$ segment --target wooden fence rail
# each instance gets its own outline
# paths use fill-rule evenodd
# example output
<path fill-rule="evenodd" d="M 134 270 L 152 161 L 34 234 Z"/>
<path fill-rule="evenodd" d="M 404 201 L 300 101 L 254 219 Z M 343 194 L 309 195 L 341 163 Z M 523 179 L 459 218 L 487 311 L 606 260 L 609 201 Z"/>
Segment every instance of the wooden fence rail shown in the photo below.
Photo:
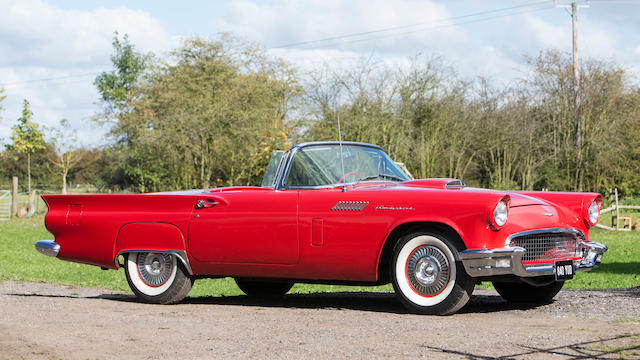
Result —
<path fill-rule="evenodd" d="M 612 205 L 608 208 L 601 210 L 600 214 L 602 220 L 602 215 L 607 213 L 611 213 L 611 226 L 607 226 L 600 223 L 594 226 L 608 230 L 630 231 L 632 226 L 632 218 L 629 216 L 620 216 L 620 209 L 640 210 L 640 206 L 628 205 L 619 205 L 618 193 L 617 189 L 609 190 L 610 200 Z M 620 220 L 622 220 L 622 224 L 620 224 Z"/>

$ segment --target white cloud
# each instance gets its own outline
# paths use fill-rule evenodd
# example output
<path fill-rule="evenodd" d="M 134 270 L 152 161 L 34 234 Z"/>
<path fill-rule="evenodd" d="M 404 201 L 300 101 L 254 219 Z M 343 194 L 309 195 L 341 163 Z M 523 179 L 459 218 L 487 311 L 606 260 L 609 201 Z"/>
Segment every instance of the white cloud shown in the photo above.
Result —
<path fill-rule="evenodd" d="M 388 33 L 372 33 L 349 39 L 340 39 L 330 42 L 310 44 L 301 48 L 323 48 L 328 45 L 332 48 L 345 51 L 366 52 L 374 51 L 383 54 L 415 53 L 426 48 L 438 48 L 447 43 L 441 40 L 465 39 L 464 33 L 453 27 L 441 27 L 452 23 L 450 15 L 445 6 L 428 1 L 404 0 L 400 1 L 370 0 L 341 1 L 337 0 L 318 0 L 304 1 L 286 0 L 278 2 L 255 3 L 248 0 L 238 0 L 228 3 L 228 8 L 214 16 L 217 31 L 229 31 L 261 43 L 268 48 L 297 42 L 321 39 L 394 27 L 421 24 L 425 25 L 394 30 L 390 38 Z M 367 42 L 360 40 L 376 38 Z"/>
<path fill-rule="evenodd" d="M 526 34 L 531 34 L 532 38 L 528 39 L 529 41 L 534 40 L 536 45 L 541 48 L 553 48 L 557 49 L 568 48 L 571 44 L 571 34 L 570 29 L 565 26 L 553 24 L 533 14 L 527 14 L 524 18 L 524 32 L 519 34 L 519 35 L 526 39 Z"/>
<path fill-rule="evenodd" d="M 542 49 L 554 48 L 571 52 L 571 19 L 562 9 L 554 9 L 550 3 L 547 10 L 524 13 L 525 8 L 518 9 L 518 14 L 506 16 L 501 12 L 485 21 L 462 24 L 476 18 L 456 18 L 460 16 L 511 6 L 497 0 L 444 2 L 431 0 L 304 0 L 284 0 L 268 1 L 246 0 L 220 1 L 208 6 L 186 5 L 182 12 L 168 13 L 151 2 L 130 4 L 149 11 L 126 8 L 96 8 L 88 11 L 64 10 L 54 5 L 55 0 L 0 0 L 0 85 L 21 83 L 28 80 L 97 72 L 110 69 L 111 42 L 114 30 L 128 34 L 139 51 L 160 53 L 176 45 L 183 29 L 199 27 L 192 26 L 195 13 L 211 9 L 210 22 L 200 27 L 200 36 L 208 36 L 210 32 L 231 32 L 269 48 L 281 45 L 401 26 L 409 26 L 390 32 L 378 32 L 352 38 L 288 48 L 271 49 L 271 53 L 290 61 L 304 71 L 322 69 L 326 64 L 343 68 L 369 57 L 373 63 L 401 67 L 408 66 L 411 58 L 420 53 L 425 59 L 436 55 L 466 78 L 481 75 L 505 84 L 526 71 L 523 55 L 535 56 Z M 100 142 L 105 129 L 95 129 L 89 119 L 98 109 L 93 75 L 42 83 L 32 83 L 8 86 L 0 130 L 0 141 L 8 136 L 10 127 L 20 114 L 23 97 L 31 101 L 37 122 L 52 126 L 65 117 L 87 142 Z M 637 4 L 631 4 L 622 10 L 593 1 L 591 8 L 580 12 L 580 57 L 612 60 L 640 75 L 640 28 L 636 20 Z M 168 34 L 165 25 L 177 29 L 177 33 Z M 523 0 L 514 4 L 526 4 Z"/>
<path fill-rule="evenodd" d="M 95 104 L 99 98 L 92 83 L 96 73 L 110 69 L 111 43 L 116 30 L 121 34 L 127 34 L 140 52 L 164 52 L 172 45 L 172 39 L 159 22 L 146 12 L 124 8 L 105 9 L 100 7 L 91 11 L 62 10 L 40 0 L 24 0 L 20 1 L 0 1 L 0 53 L 0 86 L 5 85 L 7 98 L 2 105 L 5 107 L 0 124 L 0 138 L 7 138 L 10 133 L 10 128 L 20 115 L 24 97 L 30 101 L 36 122 L 49 127 L 56 126 L 64 117 L 91 143 L 102 143 L 104 130 L 96 129 L 90 122 L 90 117 L 100 108 Z M 85 76 L 46 82 L 28 83 L 34 79 L 62 77 L 77 74 L 90 74 Z"/>

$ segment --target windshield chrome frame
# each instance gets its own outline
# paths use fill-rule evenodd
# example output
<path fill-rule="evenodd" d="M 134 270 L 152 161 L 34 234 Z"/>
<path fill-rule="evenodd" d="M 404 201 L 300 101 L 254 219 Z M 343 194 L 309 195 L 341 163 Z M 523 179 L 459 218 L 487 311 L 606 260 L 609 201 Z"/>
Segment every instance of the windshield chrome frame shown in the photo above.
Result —
<path fill-rule="evenodd" d="M 366 143 L 345 141 L 340 142 L 336 141 L 327 141 L 323 142 L 312 142 L 302 143 L 294 146 L 283 155 L 282 165 L 276 175 L 275 190 L 300 189 L 325 189 L 355 184 L 357 182 L 323 185 L 315 185 L 309 186 L 299 185 L 291 186 L 284 183 L 291 166 L 292 160 L 297 152 L 301 149 L 306 147 L 315 146 L 338 145 L 343 144 L 341 145 L 359 146 L 371 148 L 379 150 L 384 153 L 384 150 L 379 146 Z"/>

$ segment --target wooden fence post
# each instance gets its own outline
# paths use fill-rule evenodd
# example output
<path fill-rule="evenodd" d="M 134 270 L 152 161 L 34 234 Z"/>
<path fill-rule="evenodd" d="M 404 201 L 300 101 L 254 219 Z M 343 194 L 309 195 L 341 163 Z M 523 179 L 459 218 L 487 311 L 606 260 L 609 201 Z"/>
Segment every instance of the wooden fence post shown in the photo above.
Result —
<path fill-rule="evenodd" d="M 620 219 L 620 214 L 618 200 L 618 191 L 616 187 L 614 190 L 615 194 L 615 198 L 616 214 L 616 230 L 618 230 L 620 229 L 619 225 Z"/>
<path fill-rule="evenodd" d="M 13 217 L 17 215 L 18 207 L 18 178 L 14 176 L 12 179 L 12 183 L 11 202 L 11 213 L 10 217 Z"/>

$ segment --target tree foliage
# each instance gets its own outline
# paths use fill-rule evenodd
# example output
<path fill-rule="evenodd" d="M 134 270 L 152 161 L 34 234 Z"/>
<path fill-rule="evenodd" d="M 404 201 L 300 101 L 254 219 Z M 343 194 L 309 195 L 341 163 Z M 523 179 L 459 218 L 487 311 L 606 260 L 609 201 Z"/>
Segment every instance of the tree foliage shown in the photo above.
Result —
<path fill-rule="evenodd" d="M 23 104 L 22 116 L 18 120 L 18 124 L 12 127 L 11 142 L 13 143 L 6 146 L 7 150 L 25 154 L 27 155 L 28 192 L 31 192 L 31 155 L 45 148 L 45 142 L 39 125 L 32 121 L 33 114 L 28 101 L 25 98 Z"/>
<path fill-rule="evenodd" d="M 0 88 L 0 122 L 2 119 L 2 112 L 4 109 L 2 105 L 2 101 L 6 99 L 6 97 L 8 96 L 4 95 L 5 91 L 4 88 Z"/>
<path fill-rule="evenodd" d="M 60 121 L 60 127 L 52 130 L 52 139 L 51 143 L 54 151 L 49 153 L 48 157 L 50 166 L 48 167 L 51 172 L 61 177 L 61 184 L 62 194 L 67 194 L 67 179 L 71 170 L 80 164 L 88 152 L 80 149 L 78 145 L 77 132 L 71 129 L 67 120 L 64 119 Z"/>
<path fill-rule="evenodd" d="M 502 189 L 575 191 L 582 177 L 584 190 L 604 192 L 615 186 L 626 196 L 640 196 L 640 88 L 627 71 L 612 63 L 589 59 L 582 62 L 582 174 L 577 173 L 574 131 L 573 72 L 570 55 L 548 50 L 526 60 L 529 72 L 509 86 L 496 86 L 489 78 L 463 79 L 442 59 L 417 57 L 410 66 L 394 67 L 366 60 L 351 64 L 302 73 L 257 47 L 227 36 L 217 40 L 187 39 L 166 57 L 157 58 L 140 54 L 126 37 L 114 37 L 113 71 L 99 76 L 95 82 L 105 106 L 100 118 L 109 120 L 114 143 L 102 149 L 75 150 L 82 153 L 81 160 L 69 169 L 67 176 L 70 182 L 93 182 L 102 186 L 139 191 L 154 191 L 234 185 L 259 185 L 271 152 L 302 141 L 337 140 L 339 118 L 343 139 L 379 144 L 397 161 L 404 162 L 414 177 L 456 177 L 470 185 Z M 4 153 L 0 155 L 0 178 L 8 179 L 10 172 L 18 173 L 25 154 L 17 153 L 18 161 Z M 39 182 L 52 178 L 37 160 L 34 173 Z M 43 152 L 55 157 L 55 146 L 49 145 Z M 22 118 L 32 117 L 28 111 Z"/>
<path fill-rule="evenodd" d="M 251 184 L 259 181 L 272 149 L 285 147 L 292 129 L 286 118 L 292 98 L 298 90 L 292 76 L 293 72 L 283 62 L 269 58 L 262 51 L 229 38 L 217 43 L 195 38 L 187 40 L 181 47 L 172 52 L 170 61 L 157 63 L 146 72 L 139 85 L 133 89 L 127 105 L 129 112 L 120 114 L 112 133 L 119 139 L 127 158 L 122 170 L 131 183 L 141 191 L 151 191 L 170 188 L 208 187 L 212 185 Z"/>
<path fill-rule="evenodd" d="M 143 73 L 147 64 L 149 57 L 136 52 L 133 44 L 129 40 L 126 33 L 121 40 L 116 30 L 112 43 L 114 54 L 110 57 L 115 69 L 110 72 L 104 72 L 97 76 L 94 83 L 100 95 L 104 105 L 105 115 L 112 116 L 127 110 L 126 106 L 131 97 L 132 91 L 136 85 L 139 78 Z"/>
<path fill-rule="evenodd" d="M 573 129 L 572 70 L 569 56 L 555 51 L 546 51 L 528 61 L 532 72 L 519 83 L 504 89 L 497 89 L 486 79 L 480 78 L 473 82 L 461 81 L 452 70 L 436 59 L 428 59 L 423 63 L 416 63 L 408 70 L 377 69 L 368 63 L 347 71 L 315 76 L 308 86 L 307 98 L 313 116 L 305 124 L 304 139 L 335 139 L 337 135 L 336 116 L 340 115 L 344 140 L 366 141 L 382 145 L 394 159 L 404 162 L 416 177 L 454 177 L 463 179 L 469 184 L 500 189 L 544 189 L 574 191 L 578 188 Z M 605 62 L 590 60 L 583 64 L 582 121 L 582 158 L 585 163 L 584 188 L 590 191 L 606 192 L 610 187 L 619 187 L 631 195 L 640 193 L 637 177 L 640 122 L 638 114 L 639 88 L 629 82 L 629 76 L 623 69 Z"/>

